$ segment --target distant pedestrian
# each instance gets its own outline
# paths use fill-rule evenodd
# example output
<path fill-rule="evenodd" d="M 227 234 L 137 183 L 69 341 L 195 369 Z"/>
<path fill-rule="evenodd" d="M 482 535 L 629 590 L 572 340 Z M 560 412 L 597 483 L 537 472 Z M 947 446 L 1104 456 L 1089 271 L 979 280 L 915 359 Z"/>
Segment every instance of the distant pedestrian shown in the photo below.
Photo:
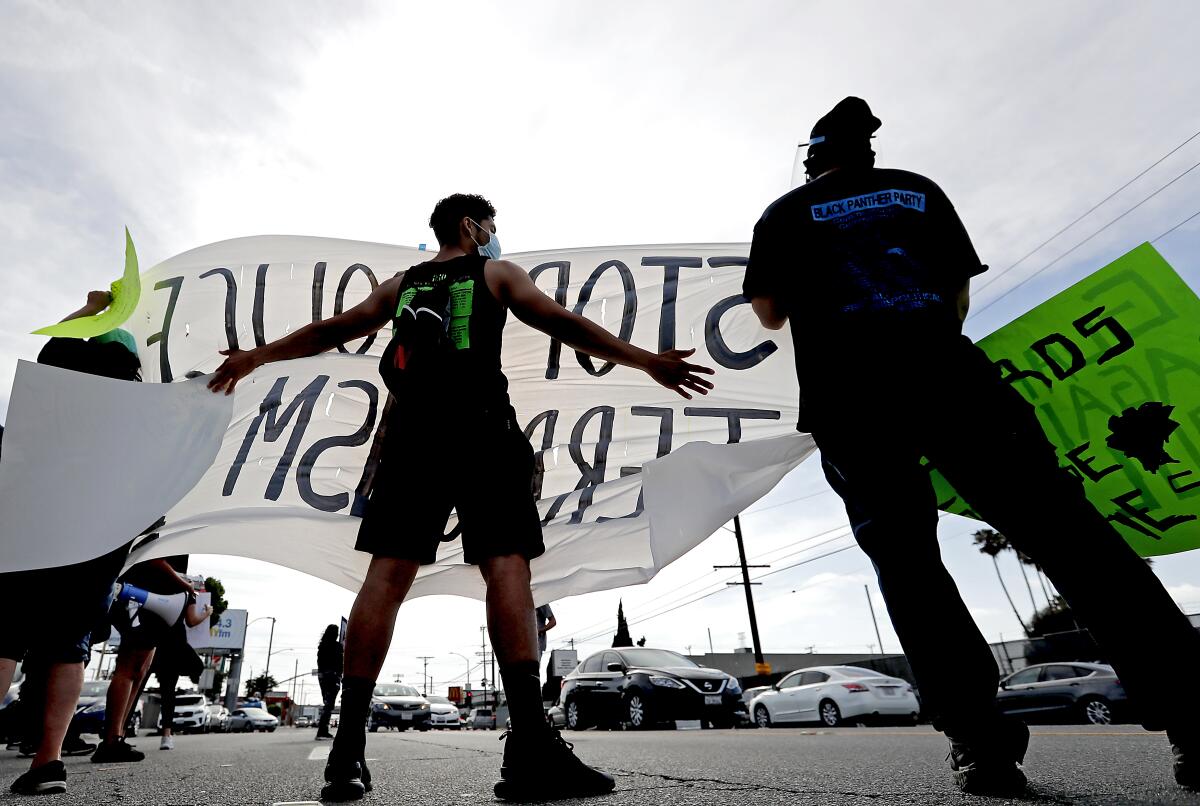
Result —
<path fill-rule="evenodd" d="M 535 613 L 537 625 L 538 647 L 538 653 L 539 663 L 547 648 L 548 642 L 546 633 L 555 627 L 557 622 L 549 603 L 536 608 Z"/>
<path fill-rule="evenodd" d="M 324 632 L 318 646 L 318 679 L 323 699 L 323 705 L 316 737 L 317 740 L 332 739 L 333 735 L 329 731 L 332 714 L 341 686 L 344 652 L 337 625 L 329 624 Z"/>

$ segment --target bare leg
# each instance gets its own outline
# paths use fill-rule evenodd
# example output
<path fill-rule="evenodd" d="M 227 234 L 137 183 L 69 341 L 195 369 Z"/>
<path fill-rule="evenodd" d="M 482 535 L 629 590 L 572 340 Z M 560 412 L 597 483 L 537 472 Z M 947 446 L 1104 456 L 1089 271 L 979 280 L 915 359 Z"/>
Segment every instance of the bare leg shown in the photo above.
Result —
<path fill-rule="evenodd" d="M 0 658 L 0 701 L 3 701 L 10 688 L 15 672 L 17 661 L 12 659 Z"/>
<path fill-rule="evenodd" d="M 60 663 L 49 666 L 41 739 L 31 766 L 37 767 L 60 759 L 61 748 L 76 708 L 82 687 L 84 672 L 83 663 Z"/>
<path fill-rule="evenodd" d="M 486 602 L 488 627 L 497 660 L 505 664 L 533 662 L 537 666 L 538 659 L 537 630 L 530 584 L 530 569 L 528 560 L 517 554 L 486 559 L 479 567 L 487 585 Z"/>
<path fill-rule="evenodd" d="M 346 676 L 376 680 L 391 643 L 398 609 L 407 594 L 419 567 L 417 561 L 373 557 L 366 578 L 358 593 L 350 615 L 347 630 L 344 669 Z"/>
<path fill-rule="evenodd" d="M 125 724 L 129 716 L 132 697 L 146 674 L 153 659 L 154 649 L 131 649 L 119 652 L 109 686 L 106 699 L 106 721 L 104 741 L 109 742 L 116 742 L 124 736 Z"/>

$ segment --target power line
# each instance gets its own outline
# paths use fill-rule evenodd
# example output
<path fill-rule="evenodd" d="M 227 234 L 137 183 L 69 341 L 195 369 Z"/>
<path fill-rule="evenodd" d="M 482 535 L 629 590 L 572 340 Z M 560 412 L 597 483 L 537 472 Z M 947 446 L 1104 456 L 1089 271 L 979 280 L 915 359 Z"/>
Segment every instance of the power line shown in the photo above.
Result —
<path fill-rule="evenodd" d="M 1155 238 L 1151 240 L 1151 243 L 1155 243 L 1191 221 L 1199 216 L 1200 216 L 1200 209 L 1195 212 L 1182 221 Z"/>
<path fill-rule="evenodd" d="M 982 284 L 976 289 L 976 293 L 988 287 L 1006 273 L 1022 263 L 1027 259 L 1066 232 L 1149 172 L 1200 135 L 1200 131 L 1197 131 L 1128 181 L 1078 217 L 1046 239 L 1008 267 L 995 274 L 986 282 Z"/>
<path fill-rule="evenodd" d="M 1070 254 L 1162 192 L 1200 166 L 1200 162 L 1197 162 L 1119 215 L 1039 269 L 1002 293 L 974 312 L 975 317 L 987 310 L 1025 284 L 1056 264 Z"/>

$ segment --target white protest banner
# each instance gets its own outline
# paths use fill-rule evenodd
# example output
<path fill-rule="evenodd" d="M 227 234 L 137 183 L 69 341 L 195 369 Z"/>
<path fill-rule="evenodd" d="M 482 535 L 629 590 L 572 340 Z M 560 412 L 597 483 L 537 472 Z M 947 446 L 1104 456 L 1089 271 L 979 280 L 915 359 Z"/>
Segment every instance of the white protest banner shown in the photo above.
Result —
<path fill-rule="evenodd" d="M 509 318 L 503 352 L 512 402 L 538 456 L 538 499 L 548 551 L 534 563 L 535 588 L 542 600 L 645 581 L 766 492 L 813 450 L 811 438 L 794 433 L 797 393 L 789 336 L 763 331 L 740 293 L 747 248 L 744 243 L 579 249 L 512 255 L 554 299 L 646 349 L 697 348 L 695 360 L 717 370 L 714 393 L 687 402 L 635 370 L 598 363 Z M 159 538 L 135 549 L 134 560 L 180 553 L 227 553 L 272 561 L 357 589 L 368 559 L 352 549 L 377 450 L 388 397 L 376 367 L 388 337 L 386 330 L 323 356 L 264 366 L 237 386 L 229 428 L 213 437 L 220 446 L 189 493 L 169 510 Z M 143 299 L 127 327 L 138 338 L 146 381 L 173 381 L 217 367 L 220 349 L 253 347 L 353 306 L 381 281 L 432 255 L 408 248 L 316 238 L 269 236 L 218 243 L 174 257 L 142 275 Z M 483 589 L 477 572 L 462 564 L 459 540 L 444 543 L 437 564 L 422 569 L 412 594 L 451 593 L 479 597 Z M 198 465 L 197 456 L 176 454 L 173 463 Z M 689 443 L 713 443 L 680 453 L 674 453 Z"/>

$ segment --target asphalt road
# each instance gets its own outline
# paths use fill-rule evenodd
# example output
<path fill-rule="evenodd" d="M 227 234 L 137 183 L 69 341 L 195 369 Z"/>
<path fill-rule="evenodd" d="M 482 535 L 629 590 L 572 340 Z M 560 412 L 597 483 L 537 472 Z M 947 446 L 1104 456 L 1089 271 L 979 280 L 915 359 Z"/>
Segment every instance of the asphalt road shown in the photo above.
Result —
<path fill-rule="evenodd" d="M 606 732 L 567 733 L 581 757 L 616 774 L 617 793 L 583 803 L 609 806 L 808 804 L 961 804 L 1006 802 L 1002 800 L 964 797 L 954 789 L 945 764 L 946 742 L 930 729 L 843 728 L 722 731 Z M 179 736 L 174 752 L 158 752 L 156 738 L 137 739 L 149 758 L 136 765 L 94 765 L 86 758 L 67 759 L 69 793 L 35 799 L 49 806 L 60 804 L 268 804 L 316 799 L 329 742 L 315 743 L 312 730 L 283 728 L 274 734 Z M 1126 726 L 1106 727 L 1035 727 L 1025 770 L 1034 784 L 1029 799 L 1014 802 L 1099 804 L 1200 803 L 1200 796 L 1180 791 L 1171 777 L 1166 737 Z M 377 787 L 363 804 L 454 804 L 491 803 L 502 747 L 496 732 L 435 732 L 424 734 L 383 732 L 371 735 L 367 748 Z M 12 752 L 0 752 L 1 803 L 21 800 L 7 793 L 7 784 L 29 766 Z"/>

